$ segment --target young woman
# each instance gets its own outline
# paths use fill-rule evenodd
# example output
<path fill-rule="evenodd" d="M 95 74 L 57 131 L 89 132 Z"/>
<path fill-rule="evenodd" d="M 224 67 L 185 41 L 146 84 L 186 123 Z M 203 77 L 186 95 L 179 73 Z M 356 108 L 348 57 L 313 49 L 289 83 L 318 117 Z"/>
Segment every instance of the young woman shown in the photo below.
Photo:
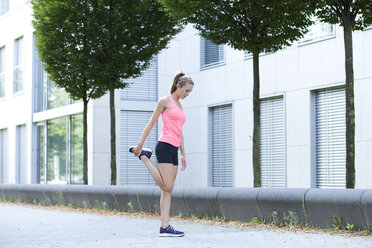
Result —
<path fill-rule="evenodd" d="M 150 173 L 162 191 L 160 200 L 161 220 L 161 224 L 159 236 L 175 236 L 179 237 L 184 235 L 184 232 L 178 231 L 169 225 L 169 216 L 171 201 L 171 195 L 178 169 L 178 150 L 179 148 L 182 156 L 181 160 L 182 164 L 181 170 L 186 170 L 186 161 L 183 136 L 182 131 L 182 126 L 186 120 L 186 116 L 183 108 L 179 100 L 187 97 L 193 89 L 194 83 L 190 77 L 186 77 L 183 72 L 176 74 L 171 88 L 170 95 L 161 98 L 158 103 L 156 108 L 149 122 L 145 128 L 137 146 L 129 148 L 129 151 L 134 153 L 147 167 Z M 155 166 L 150 159 L 152 152 L 149 148 L 143 148 L 143 145 L 148 135 L 158 119 L 161 113 L 163 124 L 162 132 L 155 149 L 158 162 L 158 167 Z"/>

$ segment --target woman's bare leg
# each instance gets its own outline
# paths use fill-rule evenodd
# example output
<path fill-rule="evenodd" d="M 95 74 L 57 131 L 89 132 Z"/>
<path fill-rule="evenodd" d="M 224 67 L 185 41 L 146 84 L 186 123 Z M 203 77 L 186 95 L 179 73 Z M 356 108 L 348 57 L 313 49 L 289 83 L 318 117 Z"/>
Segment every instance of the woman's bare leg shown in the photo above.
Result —
<path fill-rule="evenodd" d="M 141 155 L 141 159 L 148 169 L 155 182 L 156 182 L 161 189 L 163 189 L 164 185 L 164 181 L 162 175 L 159 170 L 153 163 L 149 158 L 143 155 L 142 157 Z"/>
<path fill-rule="evenodd" d="M 178 166 L 174 166 L 173 164 L 163 163 L 159 163 L 159 169 L 160 173 L 162 176 L 164 181 L 164 185 L 160 200 L 161 220 L 161 226 L 166 229 L 169 225 L 169 215 L 171 203 L 171 193 L 173 189 L 174 184 L 178 169 Z"/>

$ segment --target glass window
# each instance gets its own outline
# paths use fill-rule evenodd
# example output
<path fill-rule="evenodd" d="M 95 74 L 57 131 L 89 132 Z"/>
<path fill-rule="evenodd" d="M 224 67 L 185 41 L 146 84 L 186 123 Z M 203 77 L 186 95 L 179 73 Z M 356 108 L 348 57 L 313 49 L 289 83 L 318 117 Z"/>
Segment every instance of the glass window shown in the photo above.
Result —
<path fill-rule="evenodd" d="M 81 113 L 80 115 L 66 116 L 61 118 L 50 120 L 45 123 L 38 126 L 38 159 L 40 183 L 61 184 L 83 184 L 83 117 Z"/>
<path fill-rule="evenodd" d="M 0 0 L 0 16 L 1 16 L 8 12 L 9 10 L 9 0 Z"/>
<path fill-rule="evenodd" d="M 315 19 L 315 23 L 311 26 L 310 25 L 309 30 L 299 42 L 299 44 L 315 41 L 335 36 L 335 32 L 334 25 L 327 23 L 321 22 Z"/>
<path fill-rule="evenodd" d="M 83 175 L 83 120 L 83 115 L 79 114 L 81 115 L 77 115 L 71 116 L 71 156 L 70 154 L 71 160 L 71 183 L 78 184 L 84 184 Z"/>
<path fill-rule="evenodd" d="M 218 65 L 224 63 L 224 45 L 216 45 L 207 39 L 201 37 L 201 69 L 216 65 Z"/>
<path fill-rule="evenodd" d="M 38 171 L 39 179 L 40 177 L 39 183 L 43 184 L 46 183 L 45 171 L 45 129 L 45 123 L 41 124 L 43 125 L 38 125 L 37 128 L 37 134 L 38 132 L 37 138 L 38 136 L 37 141 L 38 145 L 36 146 L 38 147 L 37 152 L 38 162 L 37 160 L 38 167 Z"/>
<path fill-rule="evenodd" d="M 67 139 L 67 117 L 63 117 L 57 119 L 51 120 L 47 122 L 47 129 L 48 134 L 47 139 L 47 157 L 48 161 L 47 170 L 47 179 L 48 183 L 63 184 L 67 182 L 66 173 L 66 165 Z"/>
<path fill-rule="evenodd" d="M 63 88 L 59 88 L 54 82 L 49 79 L 48 74 L 44 71 L 42 67 L 42 63 L 39 58 L 34 43 L 33 49 L 34 54 L 36 54 L 36 58 L 33 67 L 34 75 L 35 75 L 33 84 L 36 94 L 34 94 L 36 106 L 36 112 L 52 109 L 68 105 L 79 101 L 71 100 L 67 92 Z"/>
<path fill-rule="evenodd" d="M 5 96 L 5 47 L 1 47 L 3 48 L 0 48 L 0 98 Z"/>
<path fill-rule="evenodd" d="M 63 88 L 59 88 L 54 82 L 50 80 L 48 76 L 47 76 L 45 72 L 44 78 L 45 78 L 44 82 L 46 83 L 47 91 L 46 99 L 47 101 L 47 109 L 51 109 L 68 105 L 70 102 L 70 100 L 67 93 L 66 92 Z"/>
<path fill-rule="evenodd" d="M 18 92 L 23 90 L 23 37 L 16 39 L 14 43 L 14 58 L 13 77 L 13 93 Z"/>

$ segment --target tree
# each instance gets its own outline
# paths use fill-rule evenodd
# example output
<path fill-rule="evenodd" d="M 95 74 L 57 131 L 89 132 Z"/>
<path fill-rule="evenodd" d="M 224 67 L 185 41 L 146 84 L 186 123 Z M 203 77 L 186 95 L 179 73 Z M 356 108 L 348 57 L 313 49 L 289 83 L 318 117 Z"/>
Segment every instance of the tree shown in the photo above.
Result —
<path fill-rule="evenodd" d="M 87 108 L 89 100 L 101 97 L 106 93 L 106 89 L 102 87 L 98 87 L 97 81 L 94 76 L 96 73 L 91 65 L 87 63 L 88 58 L 94 50 L 91 41 L 95 34 L 89 27 L 94 20 L 88 18 L 92 11 L 84 1 L 72 0 L 68 1 L 48 0 L 31 0 L 34 13 L 33 25 L 35 29 L 36 41 L 36 47 L 44 68 L 51 79 L 56 83 L 58 87 L 64 88 L 69 94 L 71 98 L 76 100 L 82 99 L 84 107 L 83 116 L 83 176 L 84 184 L 88 184 L 88 169 L 87 121 Z"/>
<path fill-rule="evenodd" d="M 260 150 L 260 107 L 259 90 L 260 86 L 259 79 L 259 53 L 265 53 L 274 52 L 286 46 L 288 46 L 294 41 L 302 37 L 312 23 L 309 17 L 313 9 L 312 1 L 290 0 L 221 0 L 205 1 L 201 0 L 197 1 L 179 0 L 162 0 L 163 4 L 178 16 L 184 18 L 185 22 L 194 23 L 195 28 L 199 30 L 202 36 L 210 40 L 216 44 L 227 44 L 238 50 L 246 50 L 253 53 L 253 108 L 254 118 L 253 141 L 253 154 L 254 187 L 261 187 Z"/>
<path fill-rule="evenodd" d="M 345 68 L 346 80 L 345 79 L 346 113 L 346 188 L 355 188 L 355 118 L 354 95 L 354 82 L 353 59 L 353 50 L 352 31 L 358 30 L 362 30 L 372 23 L 372 0 L 320 0 L 318 3 L 318 7 L 316 14 L 321 21 L 327 22 L 333 24 L 338 24 L 343 27 L 344 33 Z"/>
<path fill-rule="evenodd" d="M 65 60 L 65 67 L 70 67 L 76 61 L 85 65 L 81 67 L 75 67 L 71 70 L 81 71 L 80 77 L 87 80 L 88 85 L 94 88 L 108 90 L 110 95 L 111 172 L 111 184 L 116 186 L 116 135 L 114 94 L 115 89 L 126 88 L 128 84 L 125 79 L 134 78 L 140 76 L 142 71 L 148 67 L 153 57 L 166 47 L 168 43 L 181 29 L 179 23 L 161 4 L 154 0 L 140 0 L 136 1 L 124 0 L 70 0 L 66 1 L 54 0 L 33 0 L 39 5 L 55 7 L 56 14 L 64 17 L 59 20 L 59 27 L 54 29 L 56 39 L 66 40 L 65 44 L 73 50 L 81 52 L 72 54 L 70 58 Z M 65 33 L 64 28 L 69 25 L 76 26 L 77 30 L 71 34 Z M 75 8 L 80 9 L 81 15 L 73 11 L 67 12 L 71 8 Z M 54 19 L 49 11 L 47 20 Z M 59 68 L 63 71 L 70 71 L 66 68 Z M 77 40 L 73 44 L 71 40 Z"/>

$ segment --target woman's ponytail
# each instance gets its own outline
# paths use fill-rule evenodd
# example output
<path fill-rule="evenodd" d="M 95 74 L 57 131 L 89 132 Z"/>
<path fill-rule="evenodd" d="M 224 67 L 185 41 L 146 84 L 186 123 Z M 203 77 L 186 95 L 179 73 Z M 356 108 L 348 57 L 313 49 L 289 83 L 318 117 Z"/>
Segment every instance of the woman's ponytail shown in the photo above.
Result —
<path fill-rule="evenodd" d="M 170 92 L 171 94 L 175 92 L 177 89 L 177 84 L 180 78 L 181 77 L 185 75 L 183 72 L 179 72 L 178 75 L 177 73 L 175 77 L 174 77 L 172 86 Z"/>

